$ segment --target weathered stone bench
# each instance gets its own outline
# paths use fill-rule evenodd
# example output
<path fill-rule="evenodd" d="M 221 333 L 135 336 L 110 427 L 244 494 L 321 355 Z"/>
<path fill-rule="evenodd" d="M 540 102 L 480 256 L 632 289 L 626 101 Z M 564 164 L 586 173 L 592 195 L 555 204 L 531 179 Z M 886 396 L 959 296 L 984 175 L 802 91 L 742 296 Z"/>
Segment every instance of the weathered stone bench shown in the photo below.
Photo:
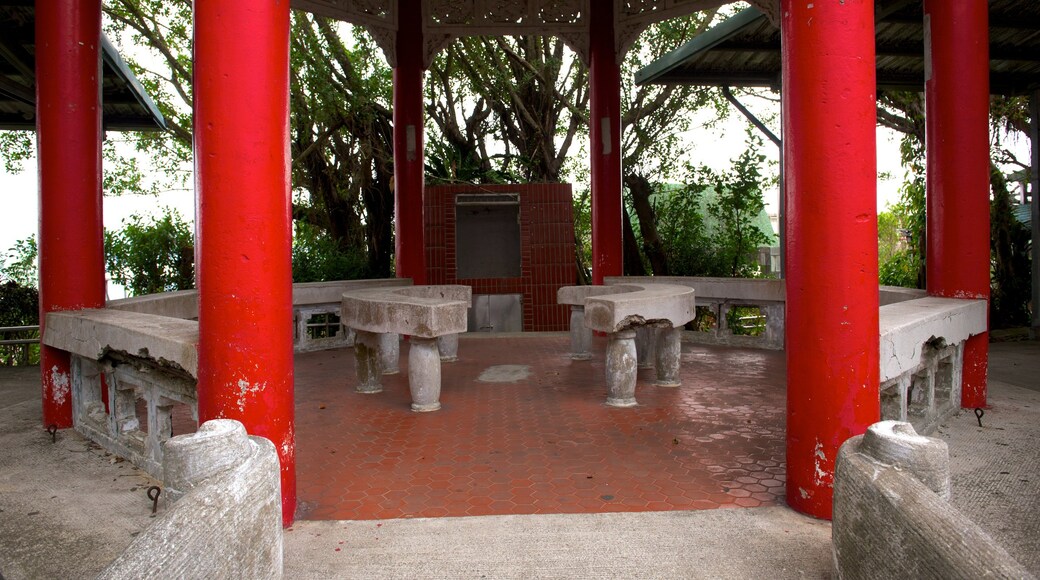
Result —
<path fill-rule="evenodd" d="M 918 432 L 927 434 L 935 430 L 941 422 L 960 409 L 964 344 L 969 337 L 986 331 L 988 311 L 986 301 L 933 297 L 924 297 L 881 306 L 879 313 L 880 394 L 881 418 L 910 422 Z"/>
<path fill-rule="evenodd" d="M 832 537 L 836 578 L 1033 578 L 1029 571 L 1016 561 L 973 521 L 949 503 L 951 494 L 949 452 L 945 441 L 918 435 L 908 422 L 884 421 L 870 426 L 865 434 L 851 438 L 842 445 L 837 455 L 834 479 Z"/>
<path fill-rule="evenodd" d="M 621 284 L 613 286 L 562 287 L 558 292 L 558 303 L 572 304 L 572 356 L 580 359 L 587 348 L 589 334 L 574 328 L 581 325 L 588 331 L 597 331 L 610 334 L 606 356 L 607 404 L 620 407 L 634 406 L 637 369 L 639 359 L 636 341 L 637 330 L 644 333 L 645 345 L 643 359 L 654 359 L 658 386 L 679 386 L 681 328 L 695 316 L 694 290 L 688 287 L 664 284 Z M 582 311 L 573 307 L 583 303 Z"/>
<path fill-rule="evenodd" d="M 71 375 L 56 382 L 70 385 L 75 429 L 80 433 L 145 470 L 158 479 L 163 479 L 163 445 L 170 438 L 173 405 L 185 404 L 197 421 L 198 322 L 188 320 L 115 309 L 87 309 L 87 310 L 47 313 L 44 345 L 70 352 L 72 359 Z M 147 425 L 141 425 L 136 413 L 137 399 L 146 401 Z M 102 376 L 107 383 L 107 399 L 103 397 Z"/>
<path fill-rule="evenodd" d="M 135 578 L 281 578 L 283 571 L 283 538 L 278 458 L 274 445 L 266 438 L 249 436 L 239 421 L 222 419 L 205 422 L 196 433 L 175 437 L 167 441 L 163 460 L 165 479 L 162 494 L 169 508 L 135 539 L 97 578 L 108 580 Z"/>
<path fill-rule="evenodd" d="M 457 335 L 467 331 L 467 311 L 471 303 L 471 287 L 456 285 L 443 285 L 355 290 L 343 293 L 341 307 L 341 323 L 355 331 L 356 370 L 358 381 L 357 391 L 361 393 L 377 393 L 382 391 L 381 378 L 385 365 L 397 363 L 383 355 L 383 351 L 396 349 L 399 335 L 410 335 L 409 364 L 409 385 L 412 397 L 412 410 L 417 412 L 434 411 L 440 408 L 439 398 L 441 383 L 441 359 L 452 360 L 457 349 Z"/>

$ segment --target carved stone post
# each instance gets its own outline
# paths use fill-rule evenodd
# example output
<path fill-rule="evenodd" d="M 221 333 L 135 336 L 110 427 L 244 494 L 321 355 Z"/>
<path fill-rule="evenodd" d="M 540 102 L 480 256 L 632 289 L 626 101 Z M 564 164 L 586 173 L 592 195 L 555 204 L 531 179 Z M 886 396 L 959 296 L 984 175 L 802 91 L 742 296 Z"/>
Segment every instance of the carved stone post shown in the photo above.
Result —
<path fill-rule="evenodd" d="M 379 335 L 379 361 L 382 374 L 388 375 L 397 374 L 399 370 L 400 342 L 400 336 L 395 333 L 383 333 Z"/>
<path fill-rule="evenodd" d="M 618 407 L 630 407 L 636 405 L 635 392 L 637 373 L 637 365 L 635 339 L 636 331 L 628 329 L 611 334 L 606 352 L 606 377 L 608 389 L 607 405 Z"/>
<path fill-rule="evenodd" d="M 444 335 L 437 338 L 437 343 L 440 355 L 441 362 L 454 362 L 458 360 L 458 349 L 459 339 L 458 334 L 452 334 Z"/>
<path fill-rule="evenodd" d="M 657 379 L 655 385 L 665 387 L 678 387 L 681 383 L 679 375 L 681 356 L 681 328 L 660 328 L 657 335 L 656 360 Z"/>
<path fill-rule="evenodd" d="M 408 378 L 412 399 L 411 409 L 416 412 L 425 412 L 440 410 L 439 396 L 441 385 L 441 376 L 440 357 L 437 345 L 437 339 L 417 337 L 413 336 L 410 341 Z"/>
<path fill-rule="evenodd" d="M 589 360 L 592 356 L 589 351 L 591 342 L 591 337 L 592 331 L 584 325 L 584 306 L 580 305 L 571 305 L 570 329 L 571 349 L 570 356 L 572 360 Z"/>
<path fill-rule="evenodd" d="M 636 328 L 636 344 L 638 368 L 654 368 L 656 355 L 657 327 L 649 326 L 644 325 Z"/>
<path fill-rule="evenodd" d="M 368 331 L 356 330 L 356 334 L 354 346 L 356 365 L 356 372 L 358 383 L 355 391 L 365 394 L 382 393 L 381 376 L 381 370 L 379 357 L 380 343 L 380 336 Z"/>

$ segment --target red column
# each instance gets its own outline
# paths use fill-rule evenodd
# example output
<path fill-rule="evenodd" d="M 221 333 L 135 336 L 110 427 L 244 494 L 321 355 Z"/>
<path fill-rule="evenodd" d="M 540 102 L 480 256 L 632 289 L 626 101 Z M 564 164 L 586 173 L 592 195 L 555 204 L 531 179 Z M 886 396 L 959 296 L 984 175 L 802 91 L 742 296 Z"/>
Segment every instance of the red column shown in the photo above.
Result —
<path fill-rule="evenodd" d="M 839 445 L 879 419 L 879 351 L 876 192 L 874 15 L 872 2 L 801 2 L 782 0 L 782 15 L 784 159 L 787 218 L 786 317 L 787 387 L 787 502 L 796 510 L 822 519 L 831 517 L 834 464 Z"/>
<path fill-rule="evenodd" d="M 284 525 L 292 524 L 296 505 L 290 207 L 290 183 L 288 146 L 289 78 L 289 4 L 278 0 L 229 0 L 194 3 L 194 128 L 198 229 L 201 248 L 199 303 L 199 364 L 198 377 L 199 421 L 228 417 L 242 422 L 250 434 L 266 437 L 274 443 L 280 459 Z"/>
<path fill-rule="evenodd" d="M 990 294 L 989 147 L 988 123 L 989 103 L 988 14 L 986 0 L 966 0 L 955 2 L 925 0 L 925 69 L 931 73 L 926 79 L 927 237 L 927 286 L 930 295 L 960 298 L 988 299 Z M 986 375 L 988 363 L 988 332 L 970 338 L 965 346 L 961 406 L 968 408 L 986 406 Z"/>
<path fill-rule="evenodd" d="M 615 46 L 613 2 L 590 2 L 590 62 L 589 73 L 591 112 L 590 120 L 592 271 L 593 284 L 602 284 L 604 277 L 622 275 L 622 219 L 620 66 Z"/>
<path fill-rule="evenodd" d="M 39 232 L 40 325 L 45 328 L 45 314 L 52 311 L 103 307 L 105 303 L 105 281 L 101 189 L 101 120 L 98 73 L 100 60 L 101 0 L 51 0 L 36 3 L 35 17 L 37 100 L 37 145 L 40 213 Z M 44 424 L 70 428 L 73 423 L 69 354 L 43 345 L 41 355 Z"/>
<path fill-rule="evenodd" d="M 426 283 L 426 276 L 423 207 L 424 171 L 423 139 L 424 135 L 423 92 L 423 44 L 420 0 L 401 0 L 399 6 L 399 29 L 397 39 L 397 64 L 393 70 L 394 181 L 395 195 L 395 255 L 397 276 L 411 278 L 418 285 Z"/>

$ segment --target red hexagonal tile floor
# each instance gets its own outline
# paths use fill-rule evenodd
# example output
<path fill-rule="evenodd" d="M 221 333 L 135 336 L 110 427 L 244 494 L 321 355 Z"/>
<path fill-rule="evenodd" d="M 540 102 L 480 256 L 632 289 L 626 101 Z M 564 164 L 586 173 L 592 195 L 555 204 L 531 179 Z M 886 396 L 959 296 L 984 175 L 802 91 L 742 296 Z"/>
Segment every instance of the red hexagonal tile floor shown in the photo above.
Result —
<path fill-rule="evenodd" d="M 401 374 L 383 376 L 384 393 L 369 395 L 356 394 L 353 353 L 350 349 L 301 354 L 296 357 L 297 445 L 298 493 L 301 519 L 374 519 L 502 514 L 579 513 L 755 507 L 782 503 L 784 490 L 784 354 L 779 352 L 683 344 L 680 388 L 654 387 L 652 369 L 640 369 L 636 407 L 621 409 L 605 406 L 604 338 L 594 338 L 592 361 L 571 361 L 566 334 L 503 337 L 462 337 L 458 362 L 442 364 L 441 410 L 431 413 L 412 413 L 407 382 L 407 343 L 401 343 Z M 529 376 L 513 382 L 482 382 L 477 379 L 487 368 L 498 365 L 528 366 Z"/>

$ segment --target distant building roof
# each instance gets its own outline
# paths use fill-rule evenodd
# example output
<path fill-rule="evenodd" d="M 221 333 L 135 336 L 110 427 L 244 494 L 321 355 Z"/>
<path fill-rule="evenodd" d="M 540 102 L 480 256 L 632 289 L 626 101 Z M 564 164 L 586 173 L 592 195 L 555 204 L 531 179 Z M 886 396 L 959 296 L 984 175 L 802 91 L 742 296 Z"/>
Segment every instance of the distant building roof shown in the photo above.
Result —
<path fill-rule="evenodd" d="M 1013 213 L 1016 219 L 1028 228 L 1032 227 L 1031 203 L 1017 205 L 1013 209 Z"/>
<path fill-rule="evenodd" d="M 36 109 L 34 3 L 23 0 L 0 0 L 0 106 L 0 130 L 34 130 Z M 102 123 L 105 130 L 164 130 L 166 126 L 163 116 L 112 44 L 102 36 Z"/>

